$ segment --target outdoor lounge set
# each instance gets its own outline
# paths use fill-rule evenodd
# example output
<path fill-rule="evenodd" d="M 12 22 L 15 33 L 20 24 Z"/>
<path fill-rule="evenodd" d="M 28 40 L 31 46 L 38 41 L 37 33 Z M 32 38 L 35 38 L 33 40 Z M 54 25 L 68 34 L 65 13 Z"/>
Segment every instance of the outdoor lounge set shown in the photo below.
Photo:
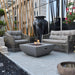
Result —
<path fill-rule="evenodd" d="M 75 33 L 75 30 L 65 30 L 61 31 L 51 31 L 50 36 L 49 34 L 49 39 L 48 37 L 43 39 L 42 38 L 42 43 L 49 44 L 53 44 L 53 48 L 52 46 L 53 49 L 52 50 L 62 51 L 68 53 L 73 52 L 74 48 L 74 44 L 75 38 L 74 39 L 75 35 L 74 37 Z M 29 41 L 29 36 L 28 35 L 24 35 L 21 31 L 8 31 L 6 32 L 5 33 L 4 38 L 5 44 L 8 48 L 9 51 L 17 52 L 18 51 L 23 50 L 24 52 L 28 50 L 25 50 L 28 48 L 24 47 L 26 48 L 22 47 L 24 48 L 20 47 L 21 44 L 23 47 L 23 43 L 24 45 L 28 43 L 29 44 L 30 44 Z M 42 46 L 43 45 L 40 45 L 40 49 Z M 35 46 L 31 45 L 32 47 L 31 48 Z M 44 49 L 45 44 L 43 47 Z M 36 49 L 35 50 L 36 52 Z"/>
<path fill-rule="evenodd" d="M 38 57 L 50 54 L 51 51 L 54 50 L 68 53 L 73 52 L 74 48 L 75 36 L 75 30 L 65 30 L 61 31 L 50 31 L 52 32 L 46 35 L 42 35 L 45 37 L 42 38 L 42 42 L 41 43 L 37 42 L 36 44 L 34 43 L 30 43 L 30 37 L 28 35 L 24 35 L 21 31 L 9 31 L 5 32 L 5 34 L 3 38 L 1 36 L 0 38 L 0 42 L 1 40 L 0 45 L 0 52 L 4 54 L 6 54 L 4 53 L 8 54 L 8 51 L 14 51 L 12 52 L 22 51 L 26 54 L 31 56 Z M 68 66 L 68 71 L 65 66 L 63 69 L 63 67 L 65 64 L 64 65 L 60 63 L 60 64 L 57 65 L 57 68 L 59 73 L 65 75 L 69 75 L 67 74 L 71 75 L 73 73 L 73 75 L 74 75 L 75 71 L 74 72 L 73 68 L 71 69 L 70 70 Z M 75 65 L 75 63 L 71 64 L 71 62 L 68 64 Z M 4 42 L 5 40 L 5 44 Z M 64 69 L 65 67 L 65 71 Z M 72 72 L 70 72 L 71 70 Z"/>

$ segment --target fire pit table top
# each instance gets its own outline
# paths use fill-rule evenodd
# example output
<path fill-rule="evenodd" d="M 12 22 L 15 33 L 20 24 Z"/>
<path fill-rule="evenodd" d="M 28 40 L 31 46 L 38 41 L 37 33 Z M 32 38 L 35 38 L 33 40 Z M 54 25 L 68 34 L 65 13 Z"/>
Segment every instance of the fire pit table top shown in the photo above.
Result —
<path fill-rule="evenodd" d="M 22 45 L 23 46 L 27 46 L 34 47 L 38 47 L 47 46 L 45 45 L 50 46 L 55 44 L 51 44 L 41 43 L 37 44 L 39 43 L 36 44 L 32 43 L 28 43 L 26 44 L 20 44 L 20 47 Z"/>
<path fill-rule="evenodd" d="M 20 44 L 20 47 L 23 52 L 29 55 L 37 57 L 46 55 L 50 54 L 50 53 L 53 49 L 54 48 L 54 44 L 50 44 L 42 43 L 37 44 L 31 43 L 27 43 L 29 44 Z"/>

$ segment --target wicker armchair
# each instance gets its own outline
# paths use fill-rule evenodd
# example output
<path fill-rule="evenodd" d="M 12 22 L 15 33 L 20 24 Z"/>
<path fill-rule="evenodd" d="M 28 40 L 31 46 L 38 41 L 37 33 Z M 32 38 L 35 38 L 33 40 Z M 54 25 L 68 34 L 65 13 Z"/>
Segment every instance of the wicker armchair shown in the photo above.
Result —
<path fill-rule="evenodd" d="M 7 46 L 9 51 L 14 51 L 12 52 L 20 51 L 19 45 L 22 44 L 28 43 L 29 41 L 29 36 L 28 35 L 24 35 L 21 31 L 7 31 L 5 34 L 4 40 L 5 42 L 6 47 Z"/>

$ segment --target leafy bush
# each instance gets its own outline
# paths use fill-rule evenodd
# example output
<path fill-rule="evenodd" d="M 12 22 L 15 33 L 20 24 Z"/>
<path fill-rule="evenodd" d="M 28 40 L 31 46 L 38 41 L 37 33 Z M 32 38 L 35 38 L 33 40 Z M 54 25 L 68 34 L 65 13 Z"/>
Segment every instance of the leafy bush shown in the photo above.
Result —
<path fill-rule="evenodd" d="M 14 21 L 15 24 L 17 24 L 17 21 Z"/>
<path fill-rule="evenodd" d="M 65 22 L 66 24 L 71 23 L 75 20 L 75 12 L 72 11 L 75 10 L 75 7 L 73 6 L 74 4 L 75 3 L 71 2 L 69 3 L 68 4 L 66 10 L 67 15 L 65 19 Z"/>
<path fill-rule="evenodd" d="M 17 27 L 15 27 L 14 30 L 17 30 Z"/>
<path fill-rule="evenodd" d="M 0 36 L 3 36 L 5 32 L 5 31 L 0 30 Z"/>
<path fill-rule="evenodd" d="M 0 9 L 0 16 L 6 15 L 5 14 L 3 9 Z"/>
<path fill-rule="evenodd" d="M 0 26 L 5 26 L 7 24 L 3 21 L 0 21 Z"/>
<path fill-rule="evenodd" d="M 6 32 L 5 31 L 2 27 L 6 26 L 6 23 L 4 21 L 0 21 L 0 36 L 4 36 L 2 35 Z"/>
<path fill-rule="evenodd" d="M 3 21 L 0 21 L 0 25 L 3 25 Z"/>
<path fill-rule="evenodd" d="M 4 21 L 0 21 L 0 36 L 4 36 L 3 35 L 5 32 L 4 26 L 6 26 L 6 23 Z M 4 15 L 5 15 L 4 10 L 2 9 L 0 9 L 0 17 Z"/>

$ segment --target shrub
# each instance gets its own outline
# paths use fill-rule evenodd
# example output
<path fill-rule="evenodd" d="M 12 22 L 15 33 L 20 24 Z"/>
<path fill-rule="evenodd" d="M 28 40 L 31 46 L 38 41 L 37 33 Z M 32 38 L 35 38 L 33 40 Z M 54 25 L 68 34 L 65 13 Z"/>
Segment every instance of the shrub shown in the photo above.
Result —
<path fill-rule="evenodd" d="M 0 36 L 3 36 L 5 32 L 5 31 L 0 30 Z"/>
<path fill-rule="evenodd" d="M 65 22 L 66 24 L 71 23 L 75 20 L 75 12 L 72 11 L 75 10 L 75 7 L 73 7 L 74 3 L 73 2 L 69 2 L 71 3 L 68 3 L 66 10 L 67 15 L 65 19 Z"/>
<path fill-rule="evenodd" d="M 3 25 L 3 21 L 0 21 L 0 25 Z"/>
<path fill-rule="evenodd" d="M 17 21 L 14 21 L 15 24 L 17 24 Z"/>
<path fill-rule="evenodd" d="M 0 16 L 6 15 L 5 14 L 3 9 L 0 9 Z"/>
<path fill-rule="evenodd" d="M 0 25 L 5 26 L 6 24 L 6 22 L 2 21 L 0 21 Z"/>

